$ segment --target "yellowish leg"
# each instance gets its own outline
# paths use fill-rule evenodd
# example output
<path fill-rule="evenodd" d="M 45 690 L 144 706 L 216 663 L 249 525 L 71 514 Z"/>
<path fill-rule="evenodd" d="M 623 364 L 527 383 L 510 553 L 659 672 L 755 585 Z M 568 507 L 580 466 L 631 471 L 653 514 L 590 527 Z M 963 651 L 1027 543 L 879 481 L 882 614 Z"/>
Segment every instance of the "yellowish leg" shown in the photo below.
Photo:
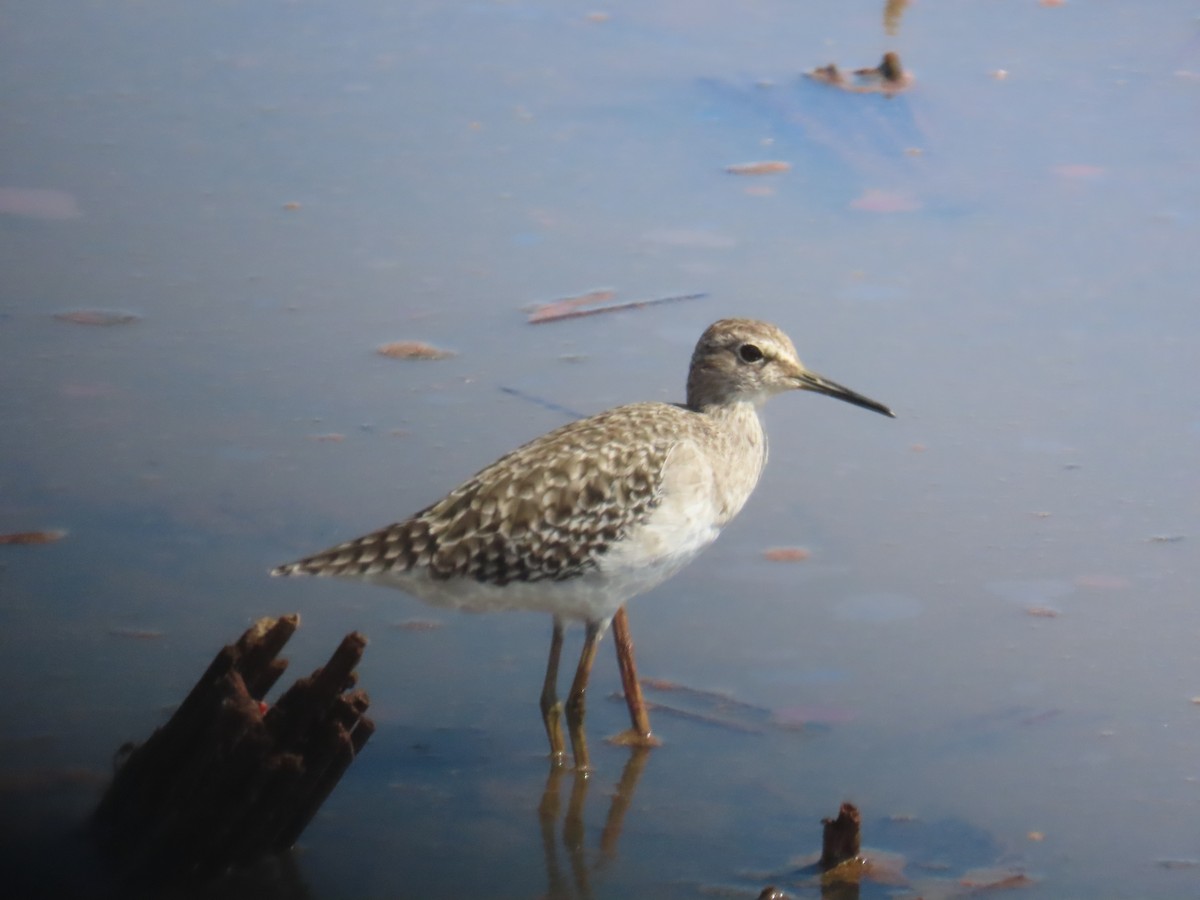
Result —
<path fill-rule="evenodd" d="M 584 730 L 584 723 L 586 703 L 585 693 L 596 654 L 598 642 L 603 632 L 603 627 L 600 623 L 589 621 L 586 626 L 585 640 L 574 679 L 566 704 L 565 713 L 573 749 L 576 771 L 583 772 L 590 770 L 590 760 Z"/>
<path fill-rule="evenodd" d="M 556 687 L 563 640 L 563 624 L 561 618 L 555 617 L 552 638 L 540 703 L 541 711 L 550 746 L 551 761 L 556 765 L 562 764 L 565 754 L 565 744 L 562 726 L 563 705 L 557 698 Z"/>
<path fill-rule="evenodd" d="M 648 716 L 637 671 L 634 653 L 634 647 L 625 607 L 621 606 L 613 619 L 611 625 L 624 694 L 631 720 L 631 729 L 609 738 L 610 742 L 620 745 L 638 747 L 657 747 L 662 741 L 652 735 Z"/>

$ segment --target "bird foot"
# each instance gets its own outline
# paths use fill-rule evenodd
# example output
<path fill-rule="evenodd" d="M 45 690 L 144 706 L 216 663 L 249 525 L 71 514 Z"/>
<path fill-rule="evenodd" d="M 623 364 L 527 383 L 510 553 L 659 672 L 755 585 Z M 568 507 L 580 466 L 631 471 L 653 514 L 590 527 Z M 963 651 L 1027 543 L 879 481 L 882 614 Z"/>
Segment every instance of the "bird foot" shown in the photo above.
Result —
<path fill-rule="evenodd" d="M 648 732 L 644 733 L 631 729 L 609 737 L 605 740 L 613 745 L 647 749 L 662 746 L 663 741 Z"/>

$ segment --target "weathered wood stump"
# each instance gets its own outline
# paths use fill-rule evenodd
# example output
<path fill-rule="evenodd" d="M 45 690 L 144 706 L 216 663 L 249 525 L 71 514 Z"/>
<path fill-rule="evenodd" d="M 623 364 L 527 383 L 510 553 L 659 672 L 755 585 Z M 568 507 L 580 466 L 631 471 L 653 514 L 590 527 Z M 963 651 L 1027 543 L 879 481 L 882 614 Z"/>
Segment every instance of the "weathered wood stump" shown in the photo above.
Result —
<path fill-rule="evenodd" d="M 375 729 L 365 714 L 370 702 L 364 690 L 353 690 L 366 641 L 358 632 L 347 635 L 325 666 L 295 683 L 271 708 L 262 699 L 287 668 L 287 660 L 276 658 L 300 623 L 297 614 L 259 620 L 234 643 L 222 649 L 170 720 L 141 745 L 121 747 L 117 770 L 92 819 L 92 830 L 100 846 L 113 858 L 122 876 L 139 881 L 200 880 L 291 847 Z"/>
<path fill-rule="evenodd" d="M 823 841 L 821 858 L 818 865 L 821 870 L 828 870 L 859 856 L 861 848 L 860 828 L 861 824 L 861 816 L 857 808 L 851 803 L 845 802 L 840 805 L 839 813 L 836 819 L 823 819 Z"/>

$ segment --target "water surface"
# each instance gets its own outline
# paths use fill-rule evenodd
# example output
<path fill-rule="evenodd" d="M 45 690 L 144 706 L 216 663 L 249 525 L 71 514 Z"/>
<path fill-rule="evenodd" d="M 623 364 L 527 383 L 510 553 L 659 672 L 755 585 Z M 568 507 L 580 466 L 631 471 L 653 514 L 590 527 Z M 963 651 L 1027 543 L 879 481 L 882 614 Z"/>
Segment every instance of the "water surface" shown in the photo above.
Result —
<path fill-rule="evenodd" d="M 1197 564 L 1200 342 L 1196 295 L 1200 57 L 1194 4 L 916 4 L 888 38 L 879 4 L 767 2 L 740 5 L 492 3 L 56 3 L 9 9 L 0 41 L 0 421 L 0 532 L 67 529 L 57 544 L 0 547 L 0 763 L 3 854 L 16 889 L 89 861 L 70 835 L 94 802 L 115 748 L 161 724 L 216 650 L 258 616 L 299 610 L 305 623 L 286 653 L 307 673 L 353 628 L 372 639 L 361 673 L 380 729 L 273 884 L 278 895 L 343 896 L 697 896 L 719 884 L 750 896 L 819 840 L 819 820 L 850 799 L 864 810 L 868 842 L 930 864 L 1014 866 L 1039 879 L 1026 897 L 1193 895 L 1198 870 L 1158 863 L 1200 856 Z M 594 775 L 572 813 L 568 774 L 550 831 L 537 816 L 548 786 L 536 704 L 550 624 L 537 616 L 458 617 L 365 585 L 266 579 L 269 566 L 394 520 L 426 504 L 500 453 L 565 420 L 549 403 L 586 413 L 636 399 L 679 399 L 690 346 L 706 323 L 725 315 L 756 315 L 784 326 L 811 367 L 894 407 L 895 423 L 811 395 L 780 398 L 766 412 L 773 456 L 756 497 L 710 552 L 630 610 L 644 674 L 750 703 L 732 728 L 656 714 L 664 745 L 618 790 L 630 754 L 599 744 Z M 816 65 L 867 66 L 897 49 L 917 80 L 895 101 L 823 91 L 797 76 Z M 626 300 L 705 292 L 703 300 L 534 328 L 520 308 L 601 287 Z M 592 742 L 622 727 L 623 706 L 599 699 L 620 684 L 606 644 L 593 679 Z M 411 364 L 374 355 L 381 342 L 419 338 L 458 352 L 452 360 Z M 74 308 L 135 313 L 137 322 L 100 328 L 53 319 Z M 726 175 L 725 166 L 763 159 L 790 161 L 790 172 L 757 178 Z M 893 823 L 914 817 L 926 840 L 901 847 Z M 763 549 L 803 545 L 804 562 L 767 563 Z M 394 627 L 416 617 L 441 623 L 429 631 Z"/>

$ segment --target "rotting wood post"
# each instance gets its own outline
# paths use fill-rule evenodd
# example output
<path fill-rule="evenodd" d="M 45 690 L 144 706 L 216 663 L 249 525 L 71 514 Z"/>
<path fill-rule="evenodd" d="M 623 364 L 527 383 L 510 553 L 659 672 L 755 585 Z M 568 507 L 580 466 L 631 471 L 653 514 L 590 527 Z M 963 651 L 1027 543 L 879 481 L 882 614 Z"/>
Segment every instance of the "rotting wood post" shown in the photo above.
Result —
<path fill-rule="evenodd" d="M 834 819 L 823 819 L 823 841 L 822 852 L 818 867 L 823 870 L 828 870 L 859 855 L 861 846 L 860 828 L 861 824 L 861 816 L 857 808 L 852 804 L 845 802 L 840 805 L 838 816 Z"/>
<path fill-rule="evenodd" d="M 276 658 L 299 624 L 298 615 L 261 619 L 234 643 L 222 649 L 172 717 L 141 746 L 121 748 L 118 770 L 92 818 L 92 834 L 115 862 L 120 876 L 141 885 L 204 878 L 291 847 L 374 731 L 366 692 L 352 689 L 367 640 L 357 632 L 346 636 L 325 666 L 294 684 L 270 710 L 261 700 L 287 668 L 287 660 Z"/>

